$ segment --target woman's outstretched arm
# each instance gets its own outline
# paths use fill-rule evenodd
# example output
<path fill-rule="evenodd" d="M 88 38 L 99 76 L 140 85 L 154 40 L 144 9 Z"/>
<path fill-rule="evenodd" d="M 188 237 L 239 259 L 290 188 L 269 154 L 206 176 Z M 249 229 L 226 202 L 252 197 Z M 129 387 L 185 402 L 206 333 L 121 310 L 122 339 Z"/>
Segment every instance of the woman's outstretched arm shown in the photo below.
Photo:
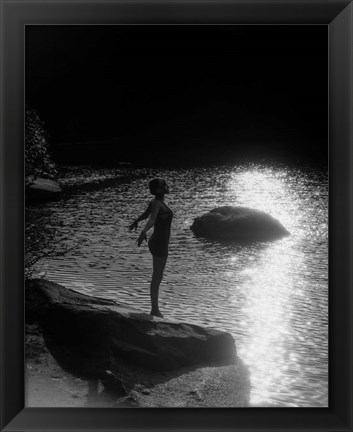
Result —
<path fill-rule="evenodd" d="M 137 229 L 138 225 L 139 222 L 148 218 L 151 213 L 151 203 L 150 203 L 145 211 L 129 226 L 129 230 L 130 232 Z"/>
<path fill-rule="evenodd" d="M 151 213 L 148 221 L 145 227 L 142 231 L 137 241 L 138 246 L 140 246 L 145 239 L 147 242 L 147 238 L 146 234 L 148 230 L 154 226 L 158 214 L 159 208 L 159 203 L 156 201 L 154 201 L 151 207 Z"/>

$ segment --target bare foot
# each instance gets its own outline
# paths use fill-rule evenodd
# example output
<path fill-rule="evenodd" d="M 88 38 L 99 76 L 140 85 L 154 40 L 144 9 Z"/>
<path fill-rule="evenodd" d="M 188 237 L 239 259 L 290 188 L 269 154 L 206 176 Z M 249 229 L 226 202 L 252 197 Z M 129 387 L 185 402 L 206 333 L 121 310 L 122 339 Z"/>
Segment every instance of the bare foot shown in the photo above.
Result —
<path fill-rule="evenodd" d="M 163 318 L 163 316 L 160 311 L 151 311 L 150 314 L 151 316 L 155 316 L 161 318 Z"/>

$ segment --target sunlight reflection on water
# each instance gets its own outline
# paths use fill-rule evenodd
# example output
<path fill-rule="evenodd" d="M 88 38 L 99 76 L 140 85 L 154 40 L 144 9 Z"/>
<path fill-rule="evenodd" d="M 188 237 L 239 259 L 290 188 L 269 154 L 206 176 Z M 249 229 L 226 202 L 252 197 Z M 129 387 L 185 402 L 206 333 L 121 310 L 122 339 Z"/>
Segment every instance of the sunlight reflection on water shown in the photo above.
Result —
<path fill-rule="evenodd" d="M 328 199 L 327 172 L 256 165 L 232 167 L 154 171 L 151 176 L 165 177 L 170 186 L 171 193 L 167 200 L 175 214 L 166 274 L 161 287 L 161 307 L 167 316 L 229 331 L 235 338 L 239 355 L 250 368 L 252 385 L 251 404 L 257 406 L 328 406 L 327 343 L 328 321 L 327 305 L 328 297 L 327 262 L 327 213 Z M 147 188 L 148 180 L 139 179 L 124 185 L 73 195 L 64 202 L 49 203 L 44 205 L 65 222 L 62 229 L 75 238 L 84 237 L 87 241 L 75 254 L 47 263 L 47 277 L 70 288 L 128 303 L 145 310 L 149 309 L 148 285 L 151 271 L 151 259 L 146 247 L 136 248 L 136 234 L 130 234 L 127 229 L 128 224 L 143 211 L 150 198 Z M 290 231 L 291 236 L 276 242 L 223 245 L 195 238 L 189 227 L 195 217 L 220 205 L 238 205 L 263 210 L 275 217 Z"/>

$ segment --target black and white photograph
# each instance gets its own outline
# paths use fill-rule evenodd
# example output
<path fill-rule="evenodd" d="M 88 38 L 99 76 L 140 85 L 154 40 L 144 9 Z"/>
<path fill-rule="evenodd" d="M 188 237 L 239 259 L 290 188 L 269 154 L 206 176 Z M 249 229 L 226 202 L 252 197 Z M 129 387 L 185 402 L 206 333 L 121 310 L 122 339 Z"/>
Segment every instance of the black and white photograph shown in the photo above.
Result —
<path fill-rule="evenodd" d="M 29 24 L 25 26 L 25 98 L 24 102 L 25 180 L 25 407 L 30 408 L 329 408 L 329 360 L 328 215 L 329 196 L 328 87 L 328 25 L 156 25 L 47 25 Z"/>

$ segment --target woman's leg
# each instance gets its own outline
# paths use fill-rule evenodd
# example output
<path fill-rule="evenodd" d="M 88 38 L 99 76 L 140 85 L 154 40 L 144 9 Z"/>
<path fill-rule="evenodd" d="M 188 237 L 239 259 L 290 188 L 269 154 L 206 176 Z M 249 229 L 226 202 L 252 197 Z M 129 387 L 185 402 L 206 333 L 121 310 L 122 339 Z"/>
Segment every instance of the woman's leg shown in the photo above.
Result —
<path fill-rule="evenodd" d="M 167 260 L 167 257 L 157 257 L 153 256 L 153 271 L 151 283 L 150 287 L 151 305 L 151 315 L 162 317 L 162 315 L 159 310 L 158 301 L 159 291 L 159 287 L 163 277 L 163 275 Z"/>

